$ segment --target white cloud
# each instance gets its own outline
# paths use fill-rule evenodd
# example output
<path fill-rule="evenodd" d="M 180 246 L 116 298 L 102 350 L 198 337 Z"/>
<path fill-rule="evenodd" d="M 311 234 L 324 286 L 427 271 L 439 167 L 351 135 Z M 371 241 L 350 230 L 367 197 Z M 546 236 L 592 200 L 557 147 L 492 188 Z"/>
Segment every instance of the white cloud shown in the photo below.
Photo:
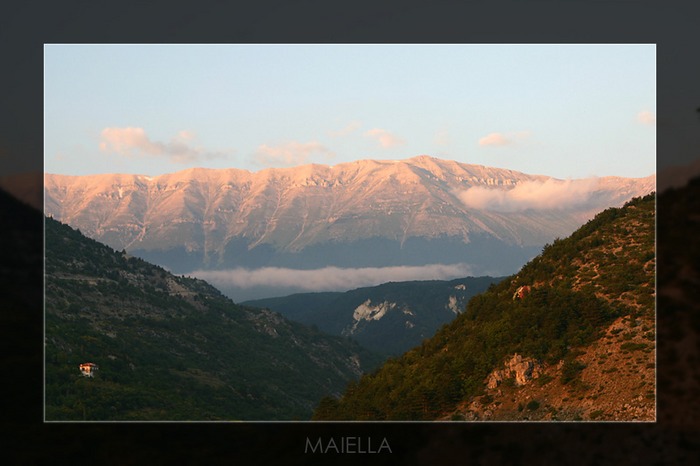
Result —
<path fill-rule="evenodd" d="M 490 133 L 490 134 L 478 140 L 479 145 L 485 146 L 490 145 L 495 145 L 499 146 L 511 144 L 513 142 L 500 133 Z"/>
<path fill-rule="evenodd" d="M 361 122 L 357 121 L 353 121 L 347 124 L 344 128 L 337 131 L 329 131 L 328 134 L 332 137 L 342 137 L 347 136 L 357 130 L 361 127 Z"/>
<path fill-rule="evenodd" d="M 318 141 L 313 141 L 302 143 L 296 141 L 292 141 L 276 146 L 269 146 L 265 144 L 260 145 L 253 156 L 253 162 L 259 165 L 268 167 L 275 166 L 293 166 L 307 163 L 312 156 L 319 156 L 326 160 L 334 158 L 335 154 Z"/>
<path fill-rule="evenodd" d="M 645 125 L 654 125 L 656 122 L 656 118 L 654 113 L 650 111 L 643 111 L 637 114 L 637 121 Z"/>
<path fill-rule="evenodd" d="M 478 144 L 482 146 L 501 146 L 514 144 L 522 141 L 530 136 L 530 131 L 520 131 L 506 134 L 495 132 L 489 134 L 479 139 Z"/>
<path fill-rule="evenodd" d="M 190 274 L 209 282 L 218 287 L 231 287 L 245 289 L 258 286 L 287 287 L 313 291 L 347 290 L 367 286 L 372 286 L 391 281 L 400 281 L 442 279 L 452 279 L 468 276 L 472 273 L 470 267 L 465 264 L 443 265 L 442 263 L 422 266 L 408 266 L 349 268 L 327 267 L 311 270 L 303 270 L 273 267 L 266 267 L 252 270 L 240 268 L 228 270 L 214 271 L 197 270 Z"/>
<path fill-rule="evenodd" d="M 197 136 L 192 132 L 187 130 L 183 130 L 178 133 L 177 138 L 183 141 L 187 141 L 192 140 Z"/>
<path fill-rule="evenodd" d="M 126 128 L 106 128 L 102 130 L 101 135 L 100 149 L 103 151 L 111 151 L 125 155 L 128 155 L 133 152 L 144 152 L 150 154 L 160 154 L 163 148 L 157 144 L 152 143 L 148 138 L 143 128 L 136 128 L 128 127 Z"/>
<path fill-rule="evenodd" d="M 376 139 L 382 148 L 388 148 L 398 146 L 405 144 L 405 141 L 393 134 L 384 129 L 376 128 L 365 132 L 366 136 Z"/>
<path fill-rule="evenodd" d="M 581 180 L 559 180 L 549 179 L 545 181 L 529 181 L 520 183 L 511 189 L 491 188 L 480 186 L 475 186 L 457 194 L 458 198 L 469 208 L 506 212 L 516 212 L 531 209 L 539 210 L 554 209 L 561 209 L 586 204 L 590 199 L 591 195 L 598 187 L 598 178 L 590 178 Z"/>
<path fill-rule="evenodd" d="M 143 128 L 133 127 L 117 128 L 111 127 L 101 130 L 99 149 L 104 152 L 111 152 L 128 157 L 142 157 L 146 156 L 167 158 L 176 163 L 188 163 L 206 159 L 226 157 L 224 153 L 208 152 L 196 147 L 191 147 L 188 142 L 195 138 L 194 133 L 187 131 L 181 131 L 168 142 L 151 141 Z"/>

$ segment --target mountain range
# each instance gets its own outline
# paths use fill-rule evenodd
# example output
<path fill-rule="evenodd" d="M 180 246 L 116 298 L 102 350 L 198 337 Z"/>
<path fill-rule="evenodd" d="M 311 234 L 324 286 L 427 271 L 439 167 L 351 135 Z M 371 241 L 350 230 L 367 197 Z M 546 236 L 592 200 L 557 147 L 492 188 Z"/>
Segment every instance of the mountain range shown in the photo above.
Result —
<path fill-rule="evenodd" d="M 105 244 L 160 265 L 175 273 L 271 267 L 298 269 L 317 269 L 331 266 L 349 268 L 461 264 L 460 273 L 440 279 L 471 275 L 504 275 L 512 273 L 537 254 L 545 243 L 569 234 L 599 211 L 655 190 L 655 175 L 644 178 L 607 177 L 565 180 L 423 156 L 390 161 L 364 160 L 332 166 L 314 164 L 290 168 L 269 169 L 253 172 L 237 169 L 211 169 L 195 168 L 153 177 L 121 174 L 108 174 L 84 176 L 45 174 L 45 213 Z M 222 278 L 216 285 L 231 297 L 232 289 L 243 286 L 238 280 Z"/>
<path fill-rule="evenodd" d="M 658 409 L 657 422 L 620 425 L 616 423 L 558 426 L 547 424 L 501 424 L 496 435 L 483 436 L 484 424 L 444 425 L 444 429 L 429 429 L 430 437 L 424 438 L 425 429 L 403 429 L 397 437 L 405 447 L 405 456 L 413 458 L 463 458 L 465 454 L 475 458 L 492 460 L 496 451 L 497 460 L 511 460 L 513 451 L 517 457 L 539 457 L 560 462 L 563 451 L 550 445 L 565 445 L 565 456 L 575 455 L 584 462 L 595 462 L 608 457 L 624 462 L 626 458 L 643 457 L 649 462 L 680 464 L 688 462 L 696 452 L 699 413 L 698 394 L 698 345 L 689 345 L 699 334 L 697 283 L 698 248 L 691 231 L 697 231 L 700 194 L 700 183 L 696 180 L 692 185 L 661 193 L 658 199 L 658 346 L 657 357 Z M 43 388 L 43 345 L 42 320 L 43 298 L 43 220 L 40 211 L 30 209 L 0 191 L 1 212 L 7 226 L 0 231 L 7 247 L 2 252 L 16 258 L 3 283 L 3 320 L 7 330 L 3 343 L 9 357 L 3 359 L 3 372 L 8 380 L 24 381 L 9 384 L 5 414 L 10 424 L 11 457 L 20 462 L 52 461 L 57 454 L 83 456 L 86 442 L 90 443 L 97 458 L 109 462 L 128 462 L 143 458 L 143 450 L 152 455 L 168 454 L 174 459 L 193 454 L 188 432 L 177 443 L 171 440 L 183 430 L 176 424 L 151 423 L 136 429 L 114 423 L 104 424 L 101 429 L 80 429 L 80 434 L 50 424 L 26 422 L 30 419 L 41 419 Z M 297 436 L 288 434 L 300 425 L 257 424 L 246 429 L 242 425 L 236 432 L 237 443 L 233 446 L 228 428 L 205 432 L 216 446 L 196 455 L 217 459 L 242 446 L 271 460 L 299 450 Z M 346 427 L 342 424 L 307 424 L 301 428 L 318 435 L 322 432 L 340 435 Z M 375 426 L 385 435 L 388 425 L 366 425 L 365 431 Z M 270 438 L 279 439 L 274 449 L 270 450 Z M 36 438 L 42 438 L 42 449 L 36 449 Z"/>

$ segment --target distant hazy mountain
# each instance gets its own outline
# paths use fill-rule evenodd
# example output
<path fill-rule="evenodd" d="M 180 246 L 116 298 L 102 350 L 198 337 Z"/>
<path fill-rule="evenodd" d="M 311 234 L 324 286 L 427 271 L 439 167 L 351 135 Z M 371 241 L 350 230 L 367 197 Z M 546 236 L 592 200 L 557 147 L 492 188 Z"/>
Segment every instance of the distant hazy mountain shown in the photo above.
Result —
<path fill-rule="evenodd" d="M 319 329 L 333 334 L 351 337 L 367 348 L 384 354 L 398 355 L 411 348 L 420 344 L 423 339 L 430 337 L 443 325 L 465 310 L 466 304 L 471 297 L 484 291 L 492 284 L 500 282 L 501 278 L 485 277 L 468 277 L 450 281 L 417 281 L 383 284 L 378 286 L 361 288 L 345 292 L 305 293 L 282 297 L 249 301 L 241 304 L 271 309 L 290 319 L 309 325 L 316 325 Z"/>
<path fill-rule="evenodd" d="M 315 404 L 329 391 L 338 393 L 352 380 L 378 363 L 380 358 L 346 338 L 334 337 L 286 319 L 274 312 L 235 305 L 205 281 L 175 276 L 140 259 L 119 253 L 52 219 L 46 219 L 45 304 L 45 415 L 47 420 L 273 420 L 308 419 Z M 85 378 L 78 369 L 82 363 L 95 363 L 99 368 L 94 378 Z"/>
<path fill-rule="evenodd" d="M 612 177 L 567 180 L 420 156 L 405 160 L 393 161 L 366 160 L 332 166 L 314 165 L 251 172 L 237 169 L 191 169 L 155 177 L 117 174 L 86 176 L 45 175 L 45 213 L 116 249 L 123 249 L 180 274 L 200 269 L 256 268 L 266 266 L 312 269 L 328 266 L 363 267 L 464 263 L 470 265 L 470 275 L 503 275 L 513 272 L 538 253 L 546 242 L 568 235 L 597 212 L 654 190 L 655 176 L 638 179 Z"/>

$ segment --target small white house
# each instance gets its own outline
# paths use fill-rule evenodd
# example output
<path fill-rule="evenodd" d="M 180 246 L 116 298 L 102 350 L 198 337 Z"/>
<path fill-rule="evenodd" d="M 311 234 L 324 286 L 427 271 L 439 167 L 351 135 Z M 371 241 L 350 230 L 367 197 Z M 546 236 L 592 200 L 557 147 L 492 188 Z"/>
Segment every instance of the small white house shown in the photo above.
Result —
<path fill-rule="evenodd" d="M 99 369 L 97 365 L 93 363 L 82 363 L 84 364 L 80 364 L 79 368 L 83 376 L 90 377 L 94 377 L 94 373 Z"/>

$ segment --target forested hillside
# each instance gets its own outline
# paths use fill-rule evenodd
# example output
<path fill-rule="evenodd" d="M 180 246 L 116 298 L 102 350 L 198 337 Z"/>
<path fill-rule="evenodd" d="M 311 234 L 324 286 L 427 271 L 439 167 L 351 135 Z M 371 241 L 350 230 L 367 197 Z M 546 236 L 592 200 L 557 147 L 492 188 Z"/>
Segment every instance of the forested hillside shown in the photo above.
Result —
<path fill-rule="evenodd" d="M 464 310 L 466 304 L 471 297 L 486 290 L 489 285 L 501 281 L 503 277 L 487 277 L 468 277 L 447 281 L 442 280 L 391 282 L 372 287 L 359 288 L 345 292 L 301 293 L 284 297 L 263 299 L 243 302 L 256 307 L 268 308 L 292 320 L 309 325 L 315 325 L 320 329 L 331 334 L 349 336 L 365 347 L 384 355 L 396 356 L 421 343 L 423 339 L 430 337 L 442 326 Z"/>
<path fill-rule="evenodd" d="M 330 336 L 285 319 L 276 313 L 236 305 L 204 281 L 175 276 L 156 266 L 113 250 L 48 217 L 46 222 L 45 379 L 45 420 L 254 420 L 308 419 L 315 404 L 326 392 L 339 393 L 346 384 L 379 360 L 372 353 L 343 338 Z M 99 366 L 93 377 L 83 377 L 78 366 L 85 362 Z"/>
<path fill-rule="evenodd" d="M 655 284 L 655 195 L 630 200 L 623 208 L 607 209 L 566 239 L 557 239 L 518 273 L 471 299 L 465 312 L 420 346 L 386 363 L 378 370 L 349 385 L 342 398 L 326 397 L 315 411 L 315 419 L 433 420 L 438 419 L 654 419 Z M 607 382 L 631 381 L 615 394 Z M 541 390 L 539 400 L 530 396 L 534 386 Z M 606 408 L 596 410 L 596 403 L 603 400 Z M 509 405 L 520 398 L 532 402 Z M 622 367 L 611 367 L 611 361 L 617 361 Z"/>

